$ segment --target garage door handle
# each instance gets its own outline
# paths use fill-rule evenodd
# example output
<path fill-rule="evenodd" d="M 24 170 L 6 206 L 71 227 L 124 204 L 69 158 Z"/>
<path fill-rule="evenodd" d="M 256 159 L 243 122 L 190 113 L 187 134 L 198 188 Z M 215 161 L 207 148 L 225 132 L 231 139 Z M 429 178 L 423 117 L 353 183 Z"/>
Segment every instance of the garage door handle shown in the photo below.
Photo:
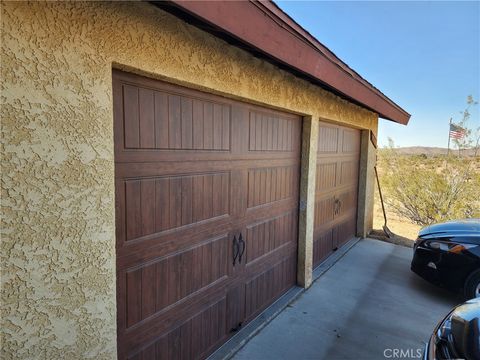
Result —
<path fill-rule="evenodd" d="M 235 235 L 234 234 L 232 247 L 233 257 L 233 266 L 235 266 L 236 262 L 236 260 L 240 252 L 238 241 Z"/>
<path fill-rule="evenodd" d="M 340 201 L 339 199 L 335 199 L 335 203 L 334 201 L 335 206 L 334 211 L 334 215 L 338 215 L 340 211 Z"/>
<path fill-rule="evenodd" d="M 242 249 L 239 256 L 239 263 L 241 263 L 242 257 L 245 251 L 246 246 L 241 233 L 240 232 L 239 241 L 241 243 L 242 247 Z"/>

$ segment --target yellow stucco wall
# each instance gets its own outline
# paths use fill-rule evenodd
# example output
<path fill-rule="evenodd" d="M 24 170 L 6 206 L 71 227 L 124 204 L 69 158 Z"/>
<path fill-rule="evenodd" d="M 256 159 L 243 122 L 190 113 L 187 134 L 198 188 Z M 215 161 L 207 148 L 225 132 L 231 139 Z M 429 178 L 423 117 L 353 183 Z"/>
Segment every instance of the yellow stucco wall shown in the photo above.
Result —
<path fill-rule="evenodd" d="M 374 204 L 375 182 L 376 181 L 374 167 L 376 160 L 377 151 L 371 140 L 371 136 L 369 131 L 365 130 L 361 132 L 361 152 L 359 170 L 358 212 L 357 215 L 357 236 L 365 237 L 369 234 L 373 227 L 373 212 Z"/>
<path fill-rule="evenodd" d="M 377 116 L 272 66 L 199 30 L 146 3 L 41 3 L 1 2 L 1 38 L 2 202 L 2 325 L 2 355 L 6 358 L 96 358 L 115 358 L 116 351 L 113 119 L 112 112 L 112 67 L 132 70 L 182 84 L 305 114 L 340 121 L 377 131 Z"/>

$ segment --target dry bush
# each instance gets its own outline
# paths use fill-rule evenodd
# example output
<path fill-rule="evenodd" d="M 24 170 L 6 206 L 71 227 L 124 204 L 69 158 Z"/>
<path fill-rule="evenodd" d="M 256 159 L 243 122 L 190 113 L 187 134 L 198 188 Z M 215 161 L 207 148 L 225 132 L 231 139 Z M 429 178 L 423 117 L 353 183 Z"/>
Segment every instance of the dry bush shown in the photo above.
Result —
<path fill-rule="evenodd" d="M 444 155 L 432 157 L 427 157 L 416 155 L 398 155 L 394 147 L 379 150 L 378 161 L 381 185 L 385 194 L 385 201 L 388 207 L 400 216 L 408 219 L 412 222 L 423 226 L 438 222 L 454 219 L 480 217 L 480 157 L 461 157 Z"/>
<path fill-rule="evenodd" d="M 456 219 L 480 217 L 480 154 L 479 150 L 480 128 L 469 128 L 468 124 L 471 117 L 470 109 L 479 103 L 468 95 L 466 109 L 460 112 L 461 118 L 452 122 L 465 129 L 465 136 L 460 139 L 454 139 L 452 145 L 457 148 L 446 155 L 428 156 L 424 154 L 418 155 L 402 155 L 397 152 L 392 139 L 389 139 L 389 148 L 379 150 L 378 164 L 381 171 L 380 181 L 385 193 L 385 201 L 388 207 L 400 216 L 408 219 L 415 224 L 426 226 L 433 223 Z M 469 152 L 474 156 L 465 156 Z"/>

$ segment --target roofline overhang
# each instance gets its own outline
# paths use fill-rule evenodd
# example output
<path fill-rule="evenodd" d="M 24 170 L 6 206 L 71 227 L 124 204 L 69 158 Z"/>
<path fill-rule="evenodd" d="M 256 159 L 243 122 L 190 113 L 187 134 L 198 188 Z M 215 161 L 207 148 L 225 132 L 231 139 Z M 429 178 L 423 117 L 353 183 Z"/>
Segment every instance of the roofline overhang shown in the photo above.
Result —
<path fill-rule="evenodd" d="M 152 2 L 157 6 L 185 18 L 194 25 L 225 39 L 231 43 L 279 65 L 284 69 L 307 79 L 348 100 L 376 113 L 382 118 L 406 125 L 410 118 L 409 114 L 342 61 L 271 1 L 182 1 L 174 0 L 167 2 Z"/>

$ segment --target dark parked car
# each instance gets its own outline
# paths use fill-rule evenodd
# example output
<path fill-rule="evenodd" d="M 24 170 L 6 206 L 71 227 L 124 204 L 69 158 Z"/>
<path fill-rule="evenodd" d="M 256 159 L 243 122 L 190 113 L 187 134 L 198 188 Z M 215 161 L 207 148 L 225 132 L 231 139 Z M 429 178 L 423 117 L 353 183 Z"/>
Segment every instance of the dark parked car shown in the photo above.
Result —
<path fill-rule="evenodd" d="M 476 298 L 456 307 L 438 324 L 425 348 L 423 360 L 463 359 L 470 360 L 476 360 L 480 359 L 480 298 Z"/>
<path fill-rule="evenodd" d="M 462 292 L 467 299 L 480 297 L 480 219 L 468 219 L 464 220 L 452 221 L 429 226 L 422 229 L 414 245 L 414 254 L 411 266 L 412 271 L 431 282 L 454 291 Z"/>

